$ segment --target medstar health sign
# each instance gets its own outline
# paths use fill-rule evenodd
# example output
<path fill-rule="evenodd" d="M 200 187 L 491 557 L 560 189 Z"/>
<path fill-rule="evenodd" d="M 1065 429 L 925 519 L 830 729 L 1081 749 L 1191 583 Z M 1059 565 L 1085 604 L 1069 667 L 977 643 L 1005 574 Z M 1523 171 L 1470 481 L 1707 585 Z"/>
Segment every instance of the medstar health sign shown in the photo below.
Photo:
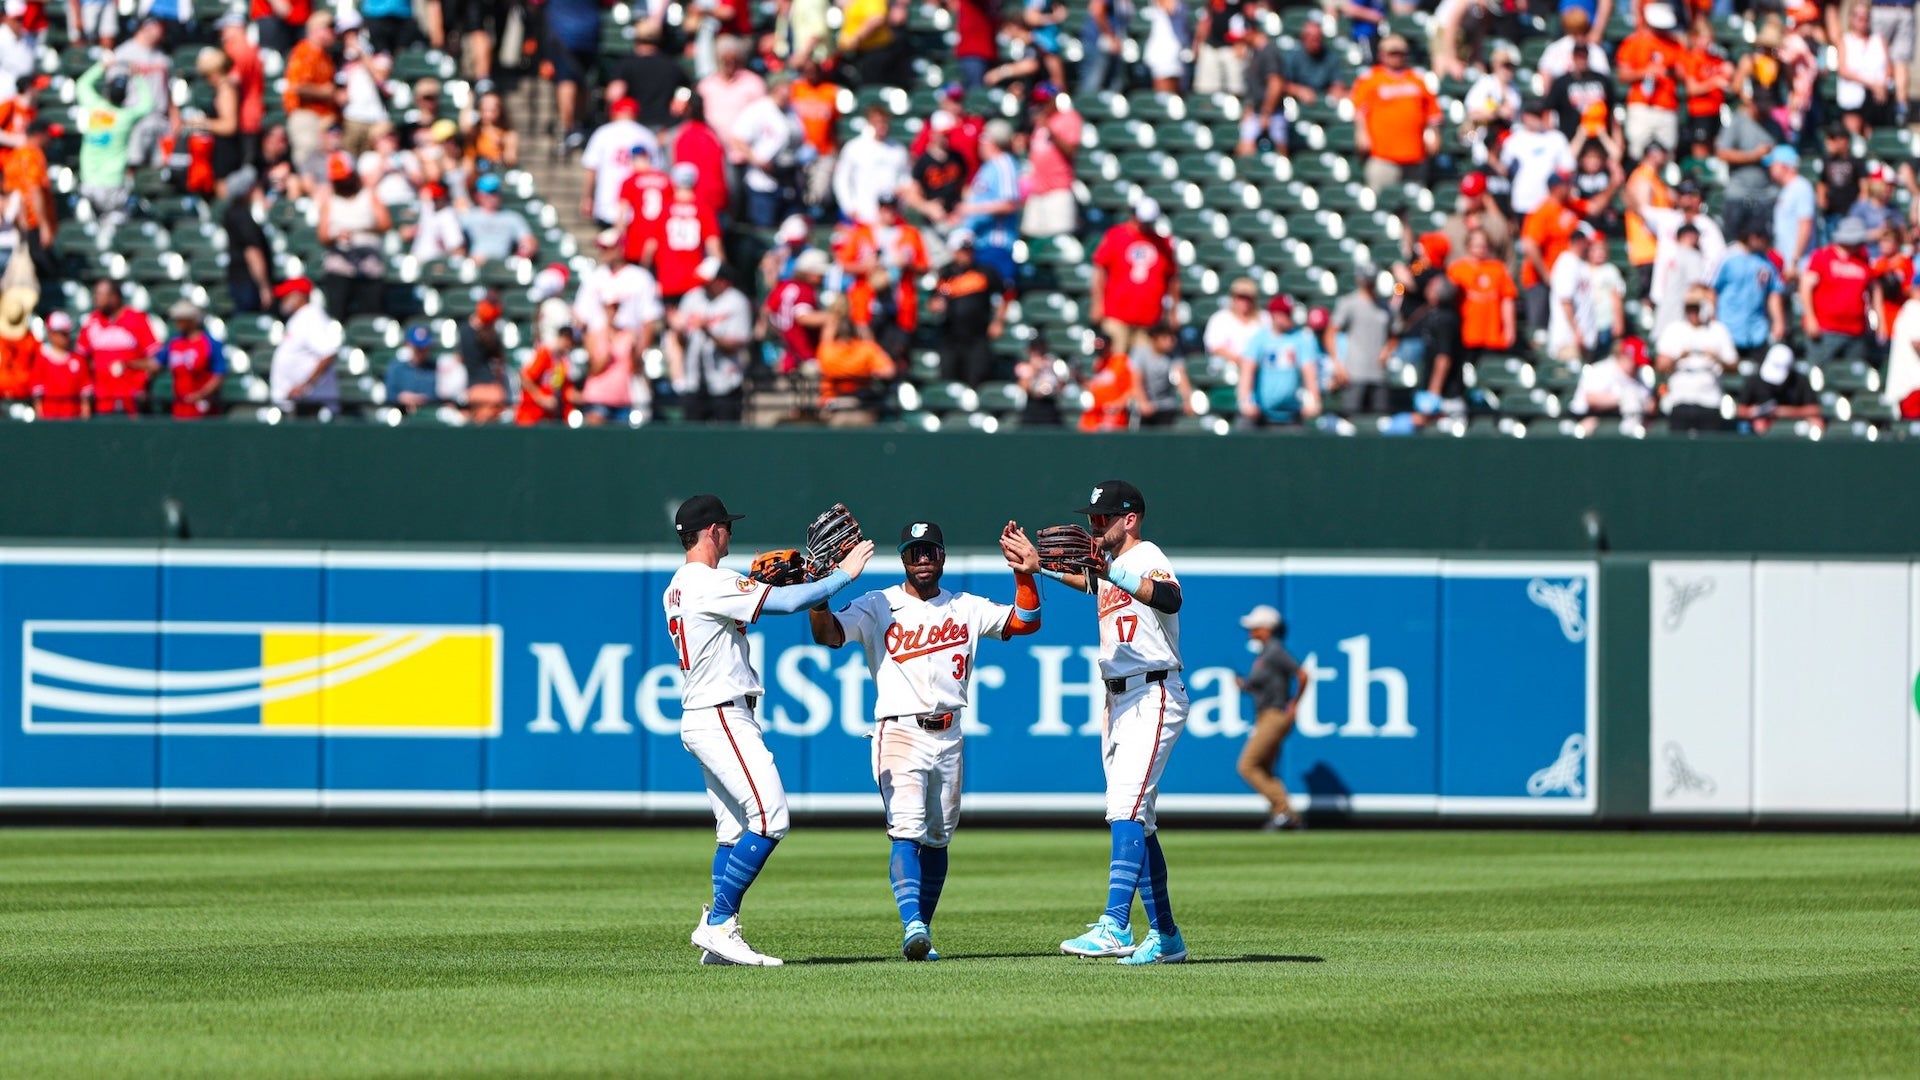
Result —
<path fill-rule="evenodd" d="M 680 676 L 658 599 L 679 559 L 625 555 L 0 547 L 0 803 L 34 805 L 705 810 L 700 775 L 678 740 Z M 1254 604 L 1272 604 L 1288 615 L 1288 647 L 1313 677 L 1280 773 L 1314 804 L 1368 811 L 1582 815 L 1594 812 L 1596 598 L 1592 563 L 1414 560 L 1208 559 L 1173 553 L 1187 599 L 1179 618 L 1191 717 L 1162 785 L 1165 808 L 1240 814 L 1259 809 L 1233 770 L 1253 709 L 1235 683 L 1253 659 L 1236 619 Z M 976 809 L 1098 813 L 1098 737 L 1104 704 L 1091 599 L 1048 584 L 1041 632 L 1009 642 L 980 642 L 966 725 L 968 804 Z M 879 810 L 870 774 L 871 681 L 860 653 L 816 646 L 802 617 L 765 617 L 748 632 L 767 690 L 759 716 L 799 809 Z M 998 558 L 952 557 L 945 584 L 1010 603 L 1012 579 Z M 898 582 L 892 566 L 863 576 L 855 590 Z"/>

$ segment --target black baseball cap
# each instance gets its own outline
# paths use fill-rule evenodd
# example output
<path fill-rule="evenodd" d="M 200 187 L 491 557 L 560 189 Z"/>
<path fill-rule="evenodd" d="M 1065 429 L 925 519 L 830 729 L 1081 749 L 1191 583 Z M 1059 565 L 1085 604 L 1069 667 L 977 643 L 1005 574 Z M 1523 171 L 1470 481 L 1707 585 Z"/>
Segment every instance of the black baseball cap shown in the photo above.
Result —
<path fill-rule="evenodd" d="M 935 522 L 917 521 L 904 526 L 901 531 L 898 551 L 905 552 L 907 548 L 917 543 L 930 543 L 944 550 L 944 541 L 941 529 Z"/>
<path fill-rule="evenodd" d="M 710 494 L 699 494 L 688 499 L 676 510 L 675 527 L 677 533 L 693 532 L 713 524 L 728 524 L 741 519 L 746 515 L 730 514 L 718 496 Z"/>
<path fill-rule="evenodd" d="M 1094 487 L 1090 495 L 1088 505 L 1076 512 L 1080 514 L 1114 516 L 1127 513 L 1145 514 L 1144 498 L 1134 485 L 1120 480 L 1107 480 Z"/>

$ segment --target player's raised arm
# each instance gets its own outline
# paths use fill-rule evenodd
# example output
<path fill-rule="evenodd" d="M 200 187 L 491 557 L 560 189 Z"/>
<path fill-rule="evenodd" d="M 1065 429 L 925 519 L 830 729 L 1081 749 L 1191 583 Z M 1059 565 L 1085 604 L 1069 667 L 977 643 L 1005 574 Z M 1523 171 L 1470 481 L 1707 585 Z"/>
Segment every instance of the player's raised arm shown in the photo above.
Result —
<path fill-rule="evenodd" d="M 794 585 L 770 587 L 762 609 L 767 613 L 788 614 L 812 608 L 830 599 L 859 576 L 873 553 L 874 547 L 872 541 L 866 540 L 857 545 L 831 573 L 817 581 Z"/>
<path fill-rule="evenodd" d="M 1087 593 L 1093 593 L 1093 577 L 1084 571 L 1074 569 L 1074 565 L 1085 565 L 1084 561 L 1070 564 L 1068 557 L 1073 554 L 1086 554 L 1080 548 L 1092 552 L 1093 538 L 1088 535 L 1083 543 L 1077 538 L 1071 538 L 1072 553 L 1061 549 L 1061 541 L 1065 534 L 1054 534 L 1053 542 L 1048 540 L 1051 529 L 1042 529 L 1041 534 L 1042 543 L 1036 545 L 1015 522 L 1010 521 L 1003 531 L 1002 545 L 1011 565 L 1014 557 L 1009 551 L 1009 544 L 1023 545 L 1035 552 L 1039 574 L 1059 582 L 1076 591 Z"/>
<path fill-rule="evenodd" d="M 1182 604 L 1182 595 L 1178 582 L 1158 571 L 1151 571 L 1144 575 L 1132 570 L 1109 566 L 1105 575 L 1107 580 L 1154 609 L 1167 614 L 1177 614 Z"/>
<path fill-rule="evenodd" d="M 1006 625 L 1005 637 L 1030 634 L 1038 630 L 1041 624 L 1040 595 L 1034 576 L 1040 569 L 1038 553 L 1031 542 L 1019 530 L 1015 523 L 1010 521 L 1001 536 L 1002 551 L 1015 575 L 1016 590 L 1013 616 Z"/>

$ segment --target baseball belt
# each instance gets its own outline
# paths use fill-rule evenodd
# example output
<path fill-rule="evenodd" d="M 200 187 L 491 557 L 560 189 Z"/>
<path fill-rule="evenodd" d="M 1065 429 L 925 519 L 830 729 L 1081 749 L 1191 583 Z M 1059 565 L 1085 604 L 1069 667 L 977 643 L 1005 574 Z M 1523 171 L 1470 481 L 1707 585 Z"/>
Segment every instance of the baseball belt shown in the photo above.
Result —
<path fill-rule="evenodd" d="M 920 714 L 906 714 L 882 718 L 882 722 L 912 722 L 924 730 L 931 731 L 943 731 L 953 727 L 957 720 L 957 711 L 946 711 Z"/>
<path fill-rule="evenodd" d="M 1125 692 L 1131 684 L 1163 682 L 1169 676 L 1169 669 L 1160 669 L 1146 672 L 1140 675 L 1103 679 L 1104 685 L 1110 694 L 1119 694 Z"/>

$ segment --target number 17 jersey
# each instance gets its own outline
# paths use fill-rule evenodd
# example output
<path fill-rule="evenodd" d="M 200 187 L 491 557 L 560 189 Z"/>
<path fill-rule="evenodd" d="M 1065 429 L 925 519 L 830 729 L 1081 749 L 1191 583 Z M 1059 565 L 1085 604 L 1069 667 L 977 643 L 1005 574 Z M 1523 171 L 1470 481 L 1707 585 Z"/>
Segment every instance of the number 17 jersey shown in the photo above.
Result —
<path fill-rule="evenodd" d="M 754 581 L 733 571 L 689 561 L 674 574 L 663 597 L 670 635 L 682 673 L 682 710 L 708 707 L 762 692 L 762 684 L 751 663 L 745 628 L 757 619 L 772 586 Z"/>
<path fill-rule="evenodd" d="M 1097 601 L 1100 636 L 1099 667 L 1104 678 L 1125 678 L 1156 670 L 1181 670 L 1178 615 L 1158 611 L 1109 582 L 1100 581 Z M 1143 580 L 1155 580 L 1178 584 L 1169 561 L 1157 545 L 1143 540 L 1113 561 L 1114 566 L 1136 571 Z"/>

